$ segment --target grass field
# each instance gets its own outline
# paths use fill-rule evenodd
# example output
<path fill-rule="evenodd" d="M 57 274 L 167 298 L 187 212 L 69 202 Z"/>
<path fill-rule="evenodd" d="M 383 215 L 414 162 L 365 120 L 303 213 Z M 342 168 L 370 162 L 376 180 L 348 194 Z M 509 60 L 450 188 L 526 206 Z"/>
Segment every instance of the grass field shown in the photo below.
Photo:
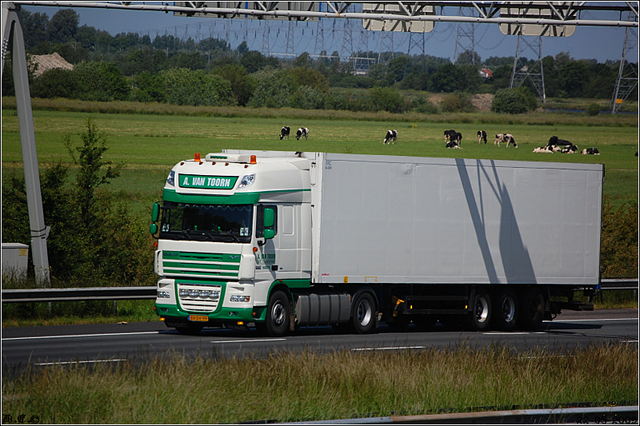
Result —
<path fill-rule="evenodd" d="M 578 116 L 578 125 L 565 118 L 558 120 L 547 118 L 548 124 L 534 124 L 523 118 L 526 124 L 486 124 L 497 120 L 494 114 L 470 114 L 466 123 L 461 123 L 461 115 L 451 115 L 452 123 L 430 122 L 428 116 L 419 122 L 358 120 L 354 119 L 226 117 L 68 112 L 35 110 L 34 117 L 38 157 L 41 167 L 53 162 L 70 160 L 62 142 L 64 134 L 71 134 L 74 141 L 79 144 L 78 133 L 84 131 L 87 117 L 91 115 L 99 129 L 107 133 L 109 150 L 105 154 L 106 159 L 127 164 L 121 178 L 113 182 L 111 188 L 126 190 L 133 199 L 146 202 L 160 194 L 166 174 L 177 161 L 193 157 L 194 153 L 217 152 L 224 148 L 299 151 L 314 151 L 382 155 L 470 158 L 505 160 L 604 163 L 606 168 L 605 192 L 614 203 L 638 199 L 638 127 L 625 121 L 593 126 Z M 15 110 L 4 109 L 2 113 L 2 153 L 3 169 L 21 168 L 20 138 Z M 533 154 L 532 149 L 545 144 L 552 135 L 574 142 L 580 148 L 597 147 L 602 154 L 598 156 L 555 154 Z M 278 133 L 283 124 L 295 129 L 302 126 L 310 128 L 309 139 L 297 141 L 293 136 L 288 140 L 279 141 Z M 452 128 L 463 134 L 462 149 L 445 149 L 442 131 Z M 514 135 L 520 148 L 494 147 L 491 135 L 508 132 Z M 387 129 L 396 129 L 399 134 L 396 146 L 380 144 Z M 474 136 L 479 129 L 488 131 L 489 143 L 480 145 Z"/>
<path fill-rule="evenodd" d="M 431 349 L 416 351 L 369 351 L 365 353 L 342 351 L 319 354 L 309 351 L 298 353 L 274 352 L 267 356 L 242 359 L 224 357 L 213 351 L 194 358 L 175 353 L 140 363 L 133 357 L 114 366 L 99 363 L 91 367 L 76 364 L 29 370 L 17 377 L 2 381 L 3 416 L 37 416 L 40 424 L 210 424 L 252 422 L 257 423 L 323 420 L 440 413 L 549 407 L 556 408 L 578 403 L 598 405 L 635 405 L 638 399 L 638 348 L 626 344 L 581 348 L 552 353 L 542 347 L 518 353 L 505 346 L 474 348 L 460 341 L 443 350 Z"/>
<path fill-rule="evenodd" d="M 114 367 L 55 366 L 6 378 L 2 382 L 3 414 L 14 420 L 36 416 L 40 423 L 231 423 L 268 420 L 289 421 L 434 413 L 565 405 L 571 403 L 638 404 L 638 349 L 630 345 L 583 348 L 553 355 L 541 348 L 518 354 L 506 348 L 467 348 L 462 342 L 451 349 L 359 354 L 340 352 L 322 355 L 311 353 L 275 353 L 263 359 L 224 359 L 214 352 L 192 359 L 176 354 L 138 364 L 135 357 Z M 130 114 L 109 113 L 111 106 L 64 101 L 67 112 L 42 110 L 42 101 L 34 101 L 34 120 L 40 168 L 58 161 L 70 161 L 61 139 L 69 133 L 79 145 L 78 133 L 85 131 L 89 110 L 98 128 L 108 134 L 107 160 L 127 163 L 121 177 L 109 186 L 129 199 L 139 213 L 148 217 L 151 203 L 160 198 L 166 175 L 177 161 L 227 148 L 299 151 L 318 151 L 362 154 L 602 163 L 606 164 L 605 194 L 616 203 L 638 199 L 638 140 L 637 117 L 577 117 L 543 114 L 514 117 L 489 114 L 448 115 L 334 114 L 324 112 L 247 110 L 247 117 L 240 117 L 236 109 L 222 113 L 215 109 L 176 108 L 173 115 L 166 105 L 149 114 L 135 114 L 140 105 L 119 105 Z M 16 110 L 2 109 L 2 156 L 3 180 L 9 172 L 23 173 Z M 544 145 L 552 135 L 575 142 L 580 148 L 598 146 L 601 156 L 532 154 L 533 147 Z M 130 316 L 103 318 L 105 322 L 120 320 L 147 320 L 153 301 L 119 302 L 119 313 Z M 520 148 L 494 147 L 491 138 L 487 145 L 478 145 L 474 136 L 481 128 L 490 135 L 506 132 L 513 134 Z M 309 141 L 278 140 L 282 125 L 311 128 Z M 464 135 L 462 150 L 449 150 L 444 147 L 443 130 L 455 129 Z M 398 144 L 390 146 L 380 144 L 387 129 L 399 130 Z M 70 318 L 73 323 L 88 320 Z"/>

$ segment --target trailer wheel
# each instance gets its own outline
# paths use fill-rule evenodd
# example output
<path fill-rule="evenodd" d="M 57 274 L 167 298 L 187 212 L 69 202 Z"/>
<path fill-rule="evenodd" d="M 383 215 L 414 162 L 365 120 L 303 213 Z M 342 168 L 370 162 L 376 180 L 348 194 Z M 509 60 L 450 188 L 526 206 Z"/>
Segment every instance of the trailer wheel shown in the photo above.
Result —
<path fill-rule="evenodd" d="M 352 322 L 352 327 L 355 332 L 359 334 L 366 334 L 371 332 L 375 327 L 375 302 L 373 296 L 367 292 L 363 292 L 358 295 L 353 304 L 352 313 L 353 311 Z"/>
<path fill-rule="evenodd" d="M 276 337 L 285 335 L 289 328 L 290 316 L 290 307 L 289 300 L 283 291 L 276 291 L 270 296 L 268 307 L 265 324 L 264 326 L 269 335 Z"/>
<path fill-rule="evenodd" d="M 471 328 L 478 331 L 486 330 L 490 324 L 491 314 L 491 300 L 488 293 L 482 289 L 476 290 L 472 306 L 472 310 L 469 314 L 469 320 Z"/>
<path fill-rule="evenodd" d="M 191 335 L 197 335 L 202 331 L 203 327 L 203 325 L 193 324 L 186 324 L 185 326 L 175 327 L 175 328 L 180 334 Z"/>
<path fill-rule="evenodd" d="M 518 323 L 520 327 L 525 330 L 532 331 L 537 329 L 541 326 L 544 314 L 544 299 L 538 288 L 532 288 L 526 292 L 521 302 Z"/>
<path fill-rule="evenodd" d="M 515 292 L 512 288 L 509 287 L 505 288 L 501 288 L 495 293 L 495 297 L 492 299 L 493 303 L 493 311 L 491 321 L 494 328 L 499 330 L 510 331 L 515 328 L 519 309 L 517 296 Z"/>

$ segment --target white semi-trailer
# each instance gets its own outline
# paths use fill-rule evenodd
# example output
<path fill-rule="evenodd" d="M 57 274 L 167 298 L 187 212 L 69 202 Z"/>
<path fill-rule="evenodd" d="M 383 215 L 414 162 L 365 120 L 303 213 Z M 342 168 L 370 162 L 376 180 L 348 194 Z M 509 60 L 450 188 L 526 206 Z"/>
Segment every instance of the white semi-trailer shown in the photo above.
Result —
<path fill-rule="evenodd" d="M 244 327 L 253 326 L 276 337 L 302 326 L 332 325 L 335 329 L 366 333 L 376 330 L 380 320 L 398 328 L 412 323 L 427 328 L 437 323 L 464 323 L 472 329 L 535 329 L 565 309 L 593 309 L 592 305 L 573 298 L 578 290 L 592 296 L 599 281 L 603 165 L 336 154 L 327 153 L 228 150 L 179 162 L 170 173 L 163 191 L 163 202 L 154 204 L 150 231 L 158 240 L 154 263 L 159 279 L 155 311 L 166 324 L 184 333 L 196 333 L 206 326 Z"/>

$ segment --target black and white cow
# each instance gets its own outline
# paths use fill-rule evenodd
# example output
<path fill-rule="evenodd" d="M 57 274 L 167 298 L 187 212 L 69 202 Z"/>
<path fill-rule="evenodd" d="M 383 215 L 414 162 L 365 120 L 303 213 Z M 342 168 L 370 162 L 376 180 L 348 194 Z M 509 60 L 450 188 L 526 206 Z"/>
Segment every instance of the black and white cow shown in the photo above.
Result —
<path fill-rule="evenodd" d="M 573 144 L 569 141 L 560 139 L 556 136 L 552 136 L 549 140 L 547 146 L 570 146 Z"/>
<path fill-rule="evenodd" d="M 385 139 L 381 142 L 384 144 L 391 143 L 395 144 L 395 142 L 397 138 L 397 134 L 398 134 L 396 130 L 388 130 L 386 134 Z"/>
<path fill-rule="evenodd" d="M 308 138 L 309 130 L 308 128 L 299 128 L 296 133 L 296 139 L 299 140 L 303 135 L 306 141 Z"/>
<path fill-rule="evenodd" d="M 289 140 L 290 132 L 290 127 L 286 126 L 284 126 L 281 130 L 280 136 L 280 140 L 284 140 L 283 139 L 286 135 L 287 140 Z"/>
<path fill-rule="evenodd" d="M 499 148 L 501 142 L 506 142 L 507 144 L 507 148 L 511 145 L 512 145 L 516 148 L 518 148 L 517 142 L 515 140 L 513 136 L 513 135 L 506 133 L 508 134 L 496 134 L 496 139 L 494 142 L 494 147 L 496 144 Z"/>
<path fill-rule="evenodd" d="M 459 145 L 461 144 L 462 137 L 461 133 L 459 133 L 454 130 L 445 130 L 444 133 L 445 142 L 447 142 L 451 141 L 456 142 L 458 146 Z"/>
<path fill-rule="evenodd" d="M 477 133 L 478 143 L 480 143 L 483 141 L 486 145 L 487 141 L 487 135 L 486 131 L 482 130 L 479 130 Z"/>
<path fill-rule="evenodd" d="M 446 147 L 446 148 L 455 149 L 462 149 L 456 141 L 451 140 L 447 142 Z"/>
<path fill-rule="evenodd" d="M 591 148 L 582 149 L 581 154 L 588 155 L 588 154 L 593 155 L 600 155 L 599 150 L 595 147 Z"/>
<path fill-rule="evenodd" d="M 561 152 L 567 154 L 572 154 L 578 151 L 578 146 L 576 145 L 571 144 L 569 145 L 568 145 L 563 148 L 562 148 Z"/>

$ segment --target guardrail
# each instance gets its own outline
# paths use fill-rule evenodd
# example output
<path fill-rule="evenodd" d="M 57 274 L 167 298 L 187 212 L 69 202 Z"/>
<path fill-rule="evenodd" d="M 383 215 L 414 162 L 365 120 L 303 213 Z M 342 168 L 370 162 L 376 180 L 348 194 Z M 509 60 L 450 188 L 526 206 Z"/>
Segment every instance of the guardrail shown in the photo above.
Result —
<path fill-rule="evenodd" d="M 390 424 L 394 423 L 405 424 L 495 424 L 501 423 L 518 424 L 528 424 L 541 423 L 545 424 L 572 423 L 577 424 L 600 423 L 637 424 L 638 420 L 638 405 L 633 406 L 593 407 L 586 407 L 546 409 L 531 409 L 442 414 L 406 416 L 397 416 L 366 418 L 280 423 L 274 423 L 279 425 L 346 424 Z"/>
<path fill-rule="evenodd" d="M 78 288 L 50 288 L 28 289 L 2 289 L 2 303 L 47 302 L 73 301 L 96 300 L 132 300 L 155 299 L 157 290 L 157 286 L 139 286 L 135 287 L 100 287 Z M 638 290 L 638 279 L 620 278 L 615 279 L 601 279 L 600 291 L 621 290 Z"/>

